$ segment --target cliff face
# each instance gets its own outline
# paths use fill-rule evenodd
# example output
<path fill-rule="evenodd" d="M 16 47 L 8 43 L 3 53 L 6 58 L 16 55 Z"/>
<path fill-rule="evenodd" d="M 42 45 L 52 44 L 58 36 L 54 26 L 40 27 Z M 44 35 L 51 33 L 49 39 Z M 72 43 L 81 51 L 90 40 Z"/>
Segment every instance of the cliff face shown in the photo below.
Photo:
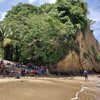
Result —
<path fill-rule="evenodd" d="M 80 50 L 80 54 L 79 55 L 74 51 L 69 51 L 68 55 L 64 56 L 66 57 L 60 61 L 57 66 L 56 70 L 60 72 L 71 72 L 69 71 L 79 72 L 86 69 L 87 70 L 91 70 L 89 71 L 93 70 L 97 72 L 100 72 L 100 62 L 96 61 L 96 55 L 99 55 L 100 53 L 100 48 L 99 44 L 95 38 L 92 31 L 89 29 L 88 29 L 85 34 L 85 35 L 81 32 L 78 33 L 76 40 L 76 42 L 78 42 Z"/>

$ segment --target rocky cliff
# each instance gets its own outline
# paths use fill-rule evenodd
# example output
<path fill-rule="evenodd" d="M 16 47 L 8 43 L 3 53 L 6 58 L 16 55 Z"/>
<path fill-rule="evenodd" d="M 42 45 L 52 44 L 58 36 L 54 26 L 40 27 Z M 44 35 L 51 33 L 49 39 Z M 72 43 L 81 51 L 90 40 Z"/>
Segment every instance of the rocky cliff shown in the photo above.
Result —
<path fill-rule="evenodd" d="M 80 31 L 77 35 L 76 41 L 79 45 L 80 53 L 78 54 L 74 51 L 69 51 L 69 53 L 57 64 L 56 71 L 63 72 L 79 72 L 85 70 L 93 71 L 98 72 L 100 72 L 100 61 L 97 60 L 98 55 L 99 57 L 100 52 L 100 48 L 99 44 L 95 38 L 93 34 L 93 30 L 92 32 L 89 28 L 85 33 L 85 35 L 81 32 Z"/>

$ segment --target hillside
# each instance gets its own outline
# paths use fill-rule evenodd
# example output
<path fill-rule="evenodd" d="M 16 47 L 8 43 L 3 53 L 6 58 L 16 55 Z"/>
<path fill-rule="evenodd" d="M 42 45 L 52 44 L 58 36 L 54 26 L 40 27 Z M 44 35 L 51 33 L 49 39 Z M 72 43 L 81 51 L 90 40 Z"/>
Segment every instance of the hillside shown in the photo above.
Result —
<path fill-rule="evenodd" d="M 80 72 L 84 70 L 85 69 L 100 72 L 100 66 L 99 68 L 100 58 L 100 50 L 99 45 L 97 41 L 94 37 L 92 32 L 90 29 L 90 25 L 91 21 L 87 18 L 88 8 L 87 3 L 80 0 L 57 0 L 57 2 L 53 4 L 51 4 L 47 3 L 40 6 L 35 6 L 28 4 L 19 3 L 18 5 L 12 7 L 12 9 L 8 11 L 6 16 L 3 21 L 0 22 L 0 46 L 1 57 L 7 60 L 26 63 L 31 62 L 36 65 L 41 66 L 48 66 L 52 70 L 50 71 L 69 72 Z"/>

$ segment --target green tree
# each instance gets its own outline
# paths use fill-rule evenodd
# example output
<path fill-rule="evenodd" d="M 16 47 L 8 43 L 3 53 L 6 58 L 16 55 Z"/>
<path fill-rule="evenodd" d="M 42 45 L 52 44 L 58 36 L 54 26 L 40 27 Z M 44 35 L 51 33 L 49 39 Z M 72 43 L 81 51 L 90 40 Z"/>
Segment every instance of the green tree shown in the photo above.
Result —
<path fill-rule="evenodd" d="M 1 22 L 0 25 L 0 42 L 1 54 L 2 60 L 4 57 L 4 49 L 5 45 L 6 45 L 11 42 L 11 39 L 9 37 L 12 33 L 12 32 L 9 27 L 8 25 L 3 25 Z"/>
<path fill-rule="evenodd" d="M 79 45 L 76 41 L 77 31 L 84 31 L 85 34 L 85 29 L 87 29 L 89 19 L 88 21 L 88 19 L 86 15 L 87 13 L 87 7 L 86 3 L 81 0 L 56 0 L 58 1 L 54 4 L 49 4 L 47 3 L 42 5 L 38 7 L 28 4 L 23 4 L 21 3 L 13 7 L 12 8 L 7 14 L 5 18 L 2 23 L 6 25 L 9 25 L 9 28 L 12 32 L 7 31 L 7 37 L 8 39 L 8 35 L 11 40 L 16 40 L 18 41 L 10 42 L 5 48 L 5 58 L 7 58 L 11 48 L 12 48 L 13 52 L 13 60 L 18 61 L 26 61 L 30 59 L 36 63 L 45 64 L 57 63 L 60 59 L 64 57 L 64 55 L 68 53 L 71 49 L 72 52 L 73 50 L 77 52 L 79 55 L 80 51 Z M 8 30 L 8 28 L 5 29 Z"/>

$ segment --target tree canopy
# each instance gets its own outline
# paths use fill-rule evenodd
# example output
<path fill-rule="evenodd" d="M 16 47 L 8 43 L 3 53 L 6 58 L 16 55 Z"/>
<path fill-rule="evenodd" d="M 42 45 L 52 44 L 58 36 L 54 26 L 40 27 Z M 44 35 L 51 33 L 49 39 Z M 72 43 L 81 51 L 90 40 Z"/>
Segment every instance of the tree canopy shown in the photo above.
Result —
<path fill-rule="evenodd" d="M 40 6 L 39 7 L 28 4 L 19 3 L 18 5 L 12 7 L 12 9 L 8 11 L 8 12 L 5 18 L 4 19 L 0 24 L 0 29 L 2 28 L 2 24 L 1 23 L 3 23 L 4 26 L 9 26 L 7 30 L 11 30 L 11 32 L 7 32 L 7 36 L 11 38 L 9 39 L 15 40 L 14 42 L 10 42 L 3 48 L 5 52 L 4 53 L 4 58 L 9 60 L 9 54 L 12 59 L 10 59 L 10 60 L 19 61 L 24 61 L 30 60 L 34 62 L 34 63 L 43 64 L 48 64 L 57 63 L 64 55 L 64 54 L 68 53 L 69 50 L 73 50 L 77 52 L 79 55 L 79 51 L 80 52 L 78 43 L 75 42 L 75 39 L 77 35 L 77 31 L 83 31 L 83 34 L 88 25 L 87 10 L 87 5 L 84 1 L 80 0 L 57 0 L 57 2 L 53 4 L 51 4 L 47 3 Z M 0 30 L 0 40 L 1 44 L 3 42 L 2 40 L 6 37 L 3 37 L 1 36 L 2 34 Z M 12 53 L 11 51 L 12 49 Z"/>

